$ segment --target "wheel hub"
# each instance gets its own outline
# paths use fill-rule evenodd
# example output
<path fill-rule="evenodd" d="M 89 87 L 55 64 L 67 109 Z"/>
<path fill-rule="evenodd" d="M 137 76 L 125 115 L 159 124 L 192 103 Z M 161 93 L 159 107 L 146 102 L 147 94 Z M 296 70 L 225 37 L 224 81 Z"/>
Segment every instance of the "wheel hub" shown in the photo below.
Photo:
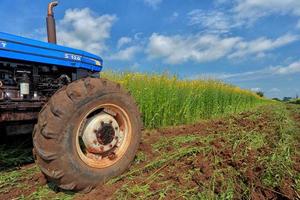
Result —
<path fill-rule="evenodd" d="M 101 145 L 105 145 L 110 144 L 113 140 L 115 136 L 115 132 L 114 127 L 110 124 L 112 123 L 107 124 L 109 123 L 102 123 L 100 130 L 99 129 L 96 133 L 97 140 Z"/>
<path fill-rule="evenodd" d="M 120 128 L 117 121 L 116 121 L 114 117 L 106 113 L 102 112 L 88 120 L 83 130 L 82 137 L 82 139 L 88 153 L 98 154 L 102 154 L 110 151 L 119 146 L 122 144 L 123 138 L 123 134 L 120 130 Z"/>

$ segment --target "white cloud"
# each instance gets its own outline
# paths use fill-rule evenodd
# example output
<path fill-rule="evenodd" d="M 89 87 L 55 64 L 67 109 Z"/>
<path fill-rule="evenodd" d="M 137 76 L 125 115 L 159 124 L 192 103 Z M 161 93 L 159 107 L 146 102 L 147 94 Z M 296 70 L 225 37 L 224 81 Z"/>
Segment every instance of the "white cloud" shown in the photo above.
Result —
<path fill-rule="evenodd" d="M 145 3 L 154 9 L 157 9 L 158 7 L 162 2 L 162 0 L 144 0 Z"/>
<path fill-rule="evenodd" d="M 258 87 L 256 88 L 251 88 L 250 90 L 254 92 L 258 92 L 262 91 L 262 89 Z"/>
<path fill-rule="evenodd" d="M 236 51 L 229 55 L 229 58 L 232 58 L 243 57 L 247 55 L 257 55 L 257 57 L 264 57 L 264 52 L 272 50 L 288 44 L 293 42 L 299 39 L 299 37 L 295 35 L 287 34 L 286 34 L 274 40 L 262 37 L 263 38 L 259 38 L 252 41 L 242 41 L 238 43 L 236 47 Z"/>
<path fill-rule="evenodd" d="M 275 13 L 293 15 L 300 16 L 300 1 L 298 0 L 236 0 L 236 5 L 233 10 L 237 13 L 240 18 L 242 18 L 254 21 L 259 18 L 265 16 L 270 15 Z"/>
<path fill-rule="evenodd" d="M 121 50 L 109 57 L 109 59 L 114 60 L 128 61 L 133 59 L 137 53 L 141 51 L 141 47 L 137 46 L 131 46 Z"/>
<path fill-rule="evenodd" d="M 105 43 L 106 39 L 110 38 L 110 31 L 113 24 L 117 18 L 115 15 L 106 15 L 98 16 L 93 13 L 88 7 L 83 9 L 70 9 L 66 10 L 65 14 L 63 19 L 58 22 L 58 40 L 60 44 L 88 51 L 97 54 L 101 53 L 107 49 L 107 47 Z"/>
<path fill-rule="evenodd" d="M 241 81 L 250 80 L 254 80 L 261 79 L 272 76 L 280 76 L 289 75 L 293 74 L 300 73 L 300 61 L 296 61 L 286 66 L 273 66 L 261 69 L 261 70 L 252 71 L 237 73 L 224 73 L 206 74 L 196 75 L 192 77 L 191 78 L 191 79 L 195 79 L 205 77 L 210 77 L 215 79 L 228 80 L 243 80 Z"/>
<path fill-rule="evenodd" d="M 224 33 L 230 33 L 230 29 L 237 28 L 247 28 L 252 27 L 255 22 L 259 19 L 263 17 L 272 16 L 291 16 L 299 18 L 297 23 L 295 26 L 296 29 L 300 29 L 300 0 L 214 0 L 215 7 L 223 11 L 213 10 L 203 10 L 195 9 L 188 13 L 189 21 L 190 25 L 197 25 L 202 27 L 204 32 L 212 32 L 221 34 Z"/>
<path fill-rule="evenodd" d="M 139 33 L 135 33 L 134 38 L 135 40 L 139 40 L 142 39 L 143 33 L 141 32 L 137 32 Z"/>
<path fill-rule="evenodd" d="M 134 64 L 130 65 L 129 69 L 133 71 L 136 71 L 139 67 L 140 69 L 140 64 L 136 62 Z"/>
<path fill-rule="evenodd" d="M 300 61 L 292 63 L 291 64 L 285 67 L 279 66 L 275 67 L 271 67 L 270 70 L 275 74 L 281 75 L 292 74 L 299 73 L 300 71 Z"/>
<path fill-rule="evenodd" d="M 254 55 L 258 58 L 263 57 L 265 52 L 275 49 L 290 43 L 299 39 L 297 36 L 288 34 L 276 39 L 261 38 L 250 41 L 246 41 L 242 38 L 238 37 L 222 37 L 218 35 L 207 34 L 203 35 L 194 35 L 185 37 L 180 35 L 167 36 L 155 33 L 148 39 L 150 40 L 146 49 L 149 58 L 162 58 L 166 63 L 173 64 L 177 64 L 192 61 L 199 63 L 217 60 L 224 57 L 232 58 L 243 57 L 250 55 Z"/>
<path fill-rule="evenodd" d="M 231 0 L 214 0 L 214 3 L 217 5 L 221 4 L 225 4 L 229 2 L 231 2 Z"/>
<path fill-rule="evenodd" d="M 173 12 L 172 17 L 173 18 L 177 18 L 179 15 L 179 13 L 177 12 Z"/>
<path fill-rule="evenodd" d="M 148 46 L 146 50 L 150 58 L 163 58 L 166 63 L 177 64 L 189 61 L 202 62 L 216 60 L 224 56 L 230 52 L 235 45 L 241 38 L 236 37 L 228 38 L 221 38 L 215 35 L 199 35 L 184 37 L 178 35 L 172 36 L 166 36 L 155 33 L 150 37 Z"/>
<path fill-rule="evenodd" d="M 299 29 L 300 29 L 300 21 L 299 19 L 296 25 L 296 28 Z"/>
<path fill-rule="evenodd" d="M 300 17 L 300 0 L 214 0 L 215 5 L 224 7 L 224 4 L 227 8 L 225 13 L 216 12 L 214 16 L 208 16 L 215 12 L 206 11 L 205 13 L 209 20 L 213 20 L 214 18 L 222 16 L 221 20 L 225 21 L 231 25 L 233 24 L 236 25 L 231 28 L 243 26 L 248 27 L 250 26 L 259 19 L 266 16 L 274 15 L 278 16 L 279 15 L 286 15 Z"/>
<path fill-rule="evenodd" d="M 272 88 L 267 92 L 274 93 L 279 93 L 281 90 L 277 88 Z"/>
<path fill-rule="evenodd" d="M 232 16 L 219 11 L 206 11 L 198 9 L 195 9 L 188 13 L 189 25 L 193 25 L 192 26 L 196 25 L 202 27 L 205 32 L 218 33 L 225 33 L 229 32 L 229 30 L 235 27 L 242 25 L 237 22 L 236 22 Z"/>
<path fill-rule="evenodd" d="M 171 22 L 175 21 L 179 16 L 179 13 L 177 12 L 173 12 L 172 14 L 167 20 Z"/>
<path fill-rule="evenodd" d="M 132 42 L 132 38 L 128 37 L 121 37 L 118 41 L 117 47 L 120 48 L 127 44 L 131 43 Z"/>

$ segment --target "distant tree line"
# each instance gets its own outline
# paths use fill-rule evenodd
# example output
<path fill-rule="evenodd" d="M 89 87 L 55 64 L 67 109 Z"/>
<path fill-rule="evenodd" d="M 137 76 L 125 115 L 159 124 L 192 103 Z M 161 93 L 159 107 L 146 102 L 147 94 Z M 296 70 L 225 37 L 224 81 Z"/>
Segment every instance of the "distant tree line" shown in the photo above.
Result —
<path fill-rule="evenodd" d="M 293 99 L 293 97 L 283 97 L 282 99 L 276 98 L 272 98 L 272 100 L 283 102 L 296 104 L 300 104 L 300 99 L 297 93 L 296 95 Z M 255 92 L 258 96 L 263 97 L 264 97 L 264 92 L 262 91 L 257 91 Z"/>
<path fill-rule="evenodd" d="M 276 98 L 271 99 L 273 100 L 283 102 L 296 104 L 300 104 L 300 99 L 298 95 L 297 94 L 295 98 L 291 97 L 283 97 L 282 99 Z"/>

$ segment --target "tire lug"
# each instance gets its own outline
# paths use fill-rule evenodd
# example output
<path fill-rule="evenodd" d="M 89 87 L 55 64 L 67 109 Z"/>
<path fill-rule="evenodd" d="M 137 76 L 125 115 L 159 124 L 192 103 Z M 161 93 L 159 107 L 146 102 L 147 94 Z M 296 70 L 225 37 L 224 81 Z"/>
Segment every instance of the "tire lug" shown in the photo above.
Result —
<path fill-rule="evenodd" d="M 104 147 L 102 145 L 100 148 L 101 153 L 102 152 L 104 151 Z"/>

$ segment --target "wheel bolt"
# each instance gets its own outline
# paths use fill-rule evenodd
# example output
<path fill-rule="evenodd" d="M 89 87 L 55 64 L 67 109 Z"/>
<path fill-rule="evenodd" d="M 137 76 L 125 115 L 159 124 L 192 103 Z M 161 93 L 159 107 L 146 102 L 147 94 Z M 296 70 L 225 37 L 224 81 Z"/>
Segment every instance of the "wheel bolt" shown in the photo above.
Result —
<path fill-rule="evenodd" d="M 113 160 L 117 157 L 115 153 L 112 153 L 107 157 L 111 160 Z"/>

